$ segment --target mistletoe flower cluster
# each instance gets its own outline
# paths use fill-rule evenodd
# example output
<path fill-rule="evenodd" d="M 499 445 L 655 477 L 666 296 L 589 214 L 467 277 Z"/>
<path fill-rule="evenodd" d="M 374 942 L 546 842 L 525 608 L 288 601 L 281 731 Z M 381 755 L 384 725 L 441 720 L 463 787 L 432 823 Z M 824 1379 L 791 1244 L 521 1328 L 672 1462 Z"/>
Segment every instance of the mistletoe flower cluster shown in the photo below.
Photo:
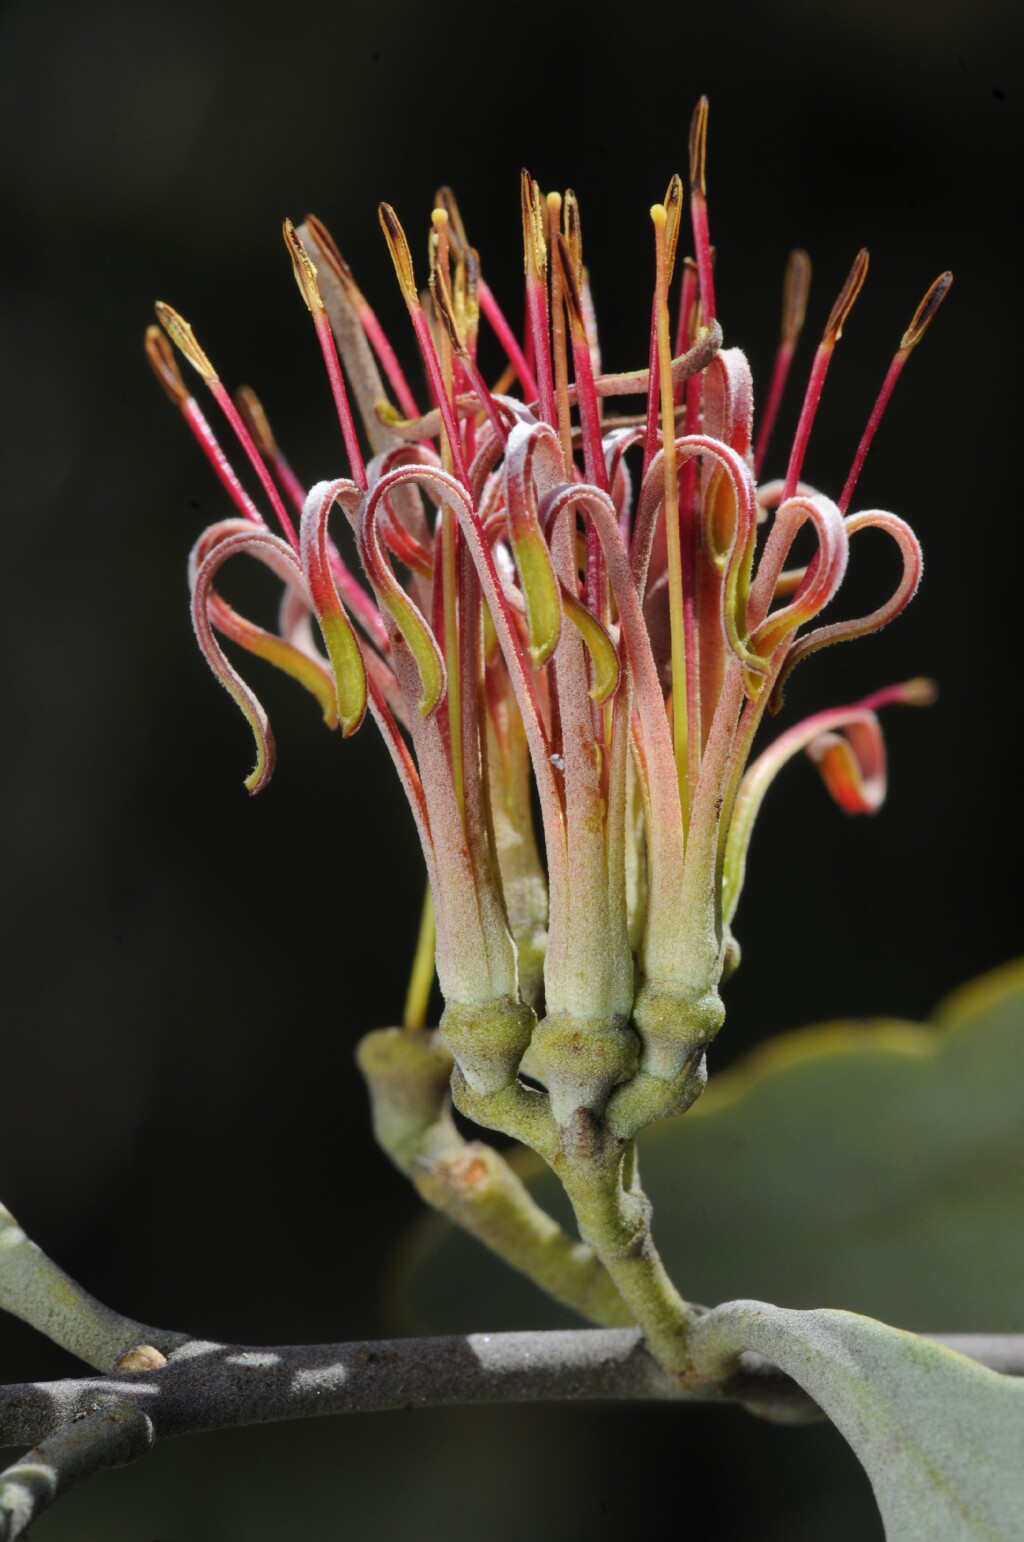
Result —
<path fill-rule="evenodd" d="M 317 330 L 344 440 L 348 473 L 304 489 L 288 465 L 251 390 L 231 397 L 185 321 L 165 304 L 146 338 L 152 364 L 208 456 L 237 513 L 204 531 L 191 557 L 192 616 L 202 651 L 251 724 L 258 752 L 248 789 L 262 789 L 273 770 L 274 744 L 263 708 L 223 651 L 221 637 L 279 666 L 316 696 L 328 724 L 352 735 L 369 711 L 384 737 L 419 831 L 436 915 L 436 969 L 446 1004 L 441 1029 L 464 1083 L 478 1096 L 496 1096 L 524 1071 L 547 1087 L 556 1121 L 588 1108 L 620 1137 L 688 1104 L 704 1084 L 704 1050 L 723 1020 L 718 985 L 739 958 L 732 931 L 754 819 L 770 782 L 786 760 L 805 750 L 845 811 L 873 812 L 885 794 L 885 755 L 876 709 L 930 700 L 925 681 L 896 686 L 798 723 L 748 765 L 756 732 L 796 664 L 824 646 L 879 630 L 908 604 L 921 576 L 920 544 L 904 520 L 880 509 L 848 512 L 860 469 L 896 379 L 952 281 L 946 273 L 927 292 L 898 348 L 838 500 L 801 480 L 806 448 L 836 344 L 867 273 L 867 253 L 858 254 L 815 351 L 799 421 L 780 480 L 758 480 L 807 304 L 810 261 L 795 251 L 787 269 L 780 348 L 756 440 L 751 373 L 743 352 L 725 345 L 716 312 L 705 181 L 706 102 L 691 125 L 689 215 L 695 257 L 676 262 L 685 198 L 678 176 L 651 211 L 655 273 L 647 367 L 614 375 L 603 368 L 575 195 L 544 194 L 522 175 L 526 338 L 517 337 L 486 282 L 450 191 L 439 193 L 429 236 L 429 293 L 420 294 L 407 240 L 394 210 L 382 204 L 380 219 L 422 360 L 426 397 L 417 396 L 345 261 L 319 220 L 283 227 L 296 278 Z M 886 602 L 859 620 L 818 622 L 843 582 L 853 537 L 868 527 L 888 533 L 902 557 L 902 576 Z M 271 569 L 284 586 L 277 631 L 243 618 L 215 587 L 223 563 L 244 552 Z M 250 497 L 177 369 L 168 338 L 203 377 L 258 479 L 271 521 Z M 508 368 L 489 386 L 478 362 L 478 335 L 485 324 L 500 343 Z M 790 565 L 795 540 L 809 528 L 815 545 L 806 565 Z M 344 527 L 349 526 L 366 583 L 351 570 Z"/>

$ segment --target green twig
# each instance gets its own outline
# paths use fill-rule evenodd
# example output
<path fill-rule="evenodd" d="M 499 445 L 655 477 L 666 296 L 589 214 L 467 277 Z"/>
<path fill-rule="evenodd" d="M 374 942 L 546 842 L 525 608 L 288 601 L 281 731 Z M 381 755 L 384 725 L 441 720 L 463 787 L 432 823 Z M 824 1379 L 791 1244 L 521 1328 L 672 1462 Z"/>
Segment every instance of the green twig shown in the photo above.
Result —
<path fill-rule="evenodd" d="M 370 1090 L 375 1133 L 380 1144 L 426 1202 L 476 1238 L 509 1265 L 526 1275 L 553 1297 L 591 1322 L 608 1327 L 629 1324 L 634 1319 L 590 1245 L 571 1238 L 537 1203 L 501 1154 L 483 1141 L 466 1141 L 456 1128 L 449 1111 L 447 1089 L 453 1061 L 434 1034 L 386 1028 L 365 1036 L 358 1049 L 358 1062 Z"/>
<path fill-rule="evenodd" d="M 119 1402 L 82 1415 L 57 1430 L 0 1475 L 0 1542 L 11 1542 L 23 1535 L 37 1516 L 72 1485 L 106 1468 L 127 1464 L 146 1454 L 154 1444 L 154 1428 L 147 1414 L 137 1407 Z"/>
<path fill-rule="evenodd" d="M 122 1367 L 127 1357 L 136 1357 L 135 1363 L 152 1363 L 146 1356 L 156 1353 L 161 1364 L 164 1356 L 186 1340 L 186 1335 L 152 1328 L 119 1314 L 100 1303 L 59 1268 L 23 1231 L 9 1211 L 0 1203 L 0 1309 L 17 1316 L 91 1366 L 106 1372 Z"/>

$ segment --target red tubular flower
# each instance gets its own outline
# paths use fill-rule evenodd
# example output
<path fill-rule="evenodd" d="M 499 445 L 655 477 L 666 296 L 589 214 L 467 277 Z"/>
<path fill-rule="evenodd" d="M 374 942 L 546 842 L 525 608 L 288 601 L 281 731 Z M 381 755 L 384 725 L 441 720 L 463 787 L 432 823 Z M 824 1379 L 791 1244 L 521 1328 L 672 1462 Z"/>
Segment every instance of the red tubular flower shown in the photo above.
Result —
<path fill-rule="evenodd" d="M 909 603 L 921 575 L 921 548 L 907 524 L 887 511 L 847 512 L 862 463 L 896 379 L 949 287 L 948 273 L 933 284 L 900 343 L 838 502 L 801 481 L 803 460 L 836 344 L 868 270 L 860 252 L 821 335 L 783 480 L 757 485 L 806 308 L 811 263 L 794 252 L 787 275 L 780 346 L 754 460 L 753 381 L 743 353 L 725 346 L 715 313 L 706 180 L 706 101 L 695 112 L 690 144 L 692 257 L 684 262 L 676 318 L 670 299 L 685 196 L 678 177 L 653 211 L 655 283 L 647 368 L 617 375 L 603 371 L 575 196 L 544 195 L 525 172 L 522 183 L 527 335 L 518 340 L 482 276 L 450 189 L 439 193 L 430 231 L 429 301 L 420 297 L 407 238 L 393 209 L 381 205 L 381 222 L 421 355 L 431 404 L 422 412 L 375 315 L 323 225 L 311 218 L 284 236 L 325 357 L 349 472 L 303 493 L 251 392 L 236 407 L 186 324 L 166 305 L 157 309 L 167 334 L 206 381 L 259 480 L 281 535 L 271 533 L 178 373 L 163 334 L 152 328 L 146 344 L 162 384 L 185 416 L 239 514 L 202 536 L 191 567 L 194 623 L 204 653 L 251 723 L 259 751 L 249 790 L 262 788 L 272 769 L 272 737 L 261 706 L 224 655 L 216 633 L 282 666 L 316 695 L 328 721 L 354 733 L 368 708 L 384 735 L 416 821 L 434 900 L 445 1037 L 467 1082 L 485 1095 L 509 1085 L 522 1066 L 546 1085 L 559 1122 L 586 1106 L 627 1136 L 649 1118 L 686 1106 L 702 1085 L 704 1049 L 723 1019 L 718 984 L 736 954 L 731 935 L 754 818 L 772 776 L 798 750 L 808 751 L 842 809 L 873 813 L 885 794 L 885 755 L 875 708 L 931 700 L 930 687 L 914 681 L 790 728 L 746 770 L 756 732 L 796 664 L 825 645 L 879 630 Z M 903 559 L 902 577 L 888 600 L 864 618 L 815 624 L 841 588 L 854 535 L 868 526 L 891 535 Z M 213 585 L 222 562 L 242 551 L 271 566 L 287 587 L 279 634 L 252 625 L 226 604 Z M 500 382 L 488 387 L 477 357 L 484 322 L 510 361 Z M 327 526 L 336 507 L 347 521 L 370 592 L 357 580 Z M 802 531 L 814 536 L 810 562 L 787 567 Z M 533 828 L 532 799 L 540 809 L 543 863 Z M 314 617 L 327 651 L 312 646 Z"/>

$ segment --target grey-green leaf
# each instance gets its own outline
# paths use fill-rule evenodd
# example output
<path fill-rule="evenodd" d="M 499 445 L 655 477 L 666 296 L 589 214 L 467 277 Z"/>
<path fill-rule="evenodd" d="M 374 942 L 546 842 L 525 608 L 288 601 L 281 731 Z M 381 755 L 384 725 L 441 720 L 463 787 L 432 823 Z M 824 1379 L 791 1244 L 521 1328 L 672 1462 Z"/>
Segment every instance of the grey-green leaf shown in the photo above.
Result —
<path fill-rule="evenodd" d="M 845 1436 L 869 1475 L 885 1523 L 887 1542 L 1019 1542 L 1024 1536 L 1024 1382 L 983 1368 L 948 1349 L 870 1319 L 841 1311 L 790 1311 L 752 1301 L 737 1301 L 717 1308 L 701 1321 L 694 1335 L 694 1355 L 701 1369 L 715 1376 L 730 1368 L 741 1350 L 754 1350 L 781 1365 L 819 1404 Z"/>

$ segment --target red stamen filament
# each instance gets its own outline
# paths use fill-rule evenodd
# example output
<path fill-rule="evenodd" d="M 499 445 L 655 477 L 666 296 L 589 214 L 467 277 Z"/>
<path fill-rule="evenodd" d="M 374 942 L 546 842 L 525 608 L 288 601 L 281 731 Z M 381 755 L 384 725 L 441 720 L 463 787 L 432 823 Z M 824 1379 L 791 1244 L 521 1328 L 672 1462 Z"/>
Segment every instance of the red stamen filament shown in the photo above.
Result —
<path fill-rule="evenodd" d="M 666 213 L 663 204 L 652 207 L 651 214 L 655 226 L 657 334 L 663 438 L 664 484 L 664 517 L 667 544 L 671 646 L 673 737 L 676 772 L 684 832 L 689 826 L 689 760 L 687 706 L 687 658 L 683 616 L 684 600 L 674 425 L 674 393 L 671 371 L 669 320 L 667 298 Z"/>
<path fill-rule="evenodd" d="M 326 311 L 322 309 L 314 313 L 314 324 L 328 376 L 353 479 L 364 491 L 367 487 L 366 471 L 350 407 L 334 339 Z"/>
<path fill-rule="evenodd" d="M 691 191 L 691 216 L 699 278 L 699 285 L 703 323 L 708 326 L 715 318 L 715 299 L 713 279 L 713 266 L 711 253 L 706 200 L 702 191 L 696 188 Z"/>
<path fill-rule="evenodd" d="M 188 395 L 181 403 L 182 415 L 200 446 L 222 485 L 243 517 L 266 529 L 265 521 L 244 489 L 213 431 L 194 398 Z"/>
<path fill-rule="evenodd" d="M 796 346 L 803 324 L 810 281 L 810 260 L 805 252 L 797 249 L 790 254 L 785 278 L 781 333 L 765 408 L 761 418 L 755 450 L 755 475 L 760 476 L 784 392 Z"/>
<path fill-rule="evenodd" d="M 815 354 L 785 477 L 781 501 L 784 502 L 795 494 L 800 478 L 809 438 L 836 343 L 842 334 L 842 329 L 863 284 L 868 268 L 868 253 L 863 248 L 858 254 L 830 314 L 822 340 Z"/>
<path fill-rule="evenodd" d="M 229 423 L 255 472 L 273 508 L 281 528 L 292 547 L 298 552 L 299 543 L 296 531 L 271 475 L 229 393 L 220 380 L 215 378 L 208 382 L 210 390 Z"/>
<path fill-rule="evenodd" d="M 755 476 L 760 477 L 778 414 L 796 347 L 788 342 L 779 342 L 765 407 L 761 417 L 755 451 Z"/>
<path fill-rule="evenodd" d="M 459 529 L 453 509 L 446 500 L 441 507 L 442 560 L 440 567 L 445 666 L 448 686 L 446 699 L 449 751 L 456 802 L 463 822 L 466 816 L 463 751 L 462 681 L 458 592 L 459 552 Z M 447 214 L 443 209 L 435 209 L 432 222 L 436 244 L 434 258 L 437 277 L 446 297 L 450 295 Z M 452 343 L 444 324 L 439 327 L 441 352 L 440 372 L 444 406 L 454 422 L 451 405 L 453 386 Z M 442 463 L 446 471 L 451 472 L 457 458 L 462 459 L 461 440 L 448 429 L 446 420 L 446 431 L 442 438 Z M 468 486 L 464 468 L 460 479 Z M 425 327 L 427 322 L 419 311 Z"/>
<path fill-rule="evenodd" d="M 909 351 L 899 350 L 892 359 L 858 446 L 851 469 L 838 501 L 839 512 L 846 513 L 872 443 L 896 383 L 909 355 Z"/>
<path fill-rule="evenodd" d="M 676 330 L 674 354 L 678 356 L 686 351 L 693 340 L 694 330 L 692 325 L 698 290 L 698 276 L 696 264 L 692 257 L 686 257 L 684 261 L 680 280 L 679 307 Z"/>
<path fill-rule="evenodd" d="M 813 424 L 834 350 L 834 345 L 822 342 L 816 350 L 794 439 L 792 445 L 781 499 L 782 503 L 793 496 L 797 489 Z"/>
<path fill-rule="evenodd" d="M 644 448 L 641 476 L 641 485 L 654 455 L 657 451 L 660 413 L 660 380 L 658 368 L 658 303 L 656 293 L 652 300 L 649 349 L 648 378 Z"/>
<path fill-rule="evenodd" d="M 254 439 L 296 513 L 301 516 L 305 502 L 305 490 L 277 443 L 261 403 L 250 387 L 241 387 L 236 394 L 236 404 Z M 327 540 L 328 558 L 337 587 L 348 608 L 354 613 L 364 632 L 383 653 L 389 648 L 386 629 L 374 603 L 343 561 L 334 543 Z"/>
<path fill-rule="evenodd" d="M 946 271 L 932 284 L 919 305 L 898 349 L 891 362 L 861 439 L 850 472 L 838 503 L 841 513 L 846 513 L 870 447 L 896 383 L 910 354 L 920 341 L 952 283 L 952 274 Z"/>
<path fill-rule="evenodd" d="M 305 490 L 271 433 L 262 405 L 250 387 L 241 387 L 236 392 L 236 404 L 247 426 L 296 513 L 301 515 L 305 499 Z"/>

